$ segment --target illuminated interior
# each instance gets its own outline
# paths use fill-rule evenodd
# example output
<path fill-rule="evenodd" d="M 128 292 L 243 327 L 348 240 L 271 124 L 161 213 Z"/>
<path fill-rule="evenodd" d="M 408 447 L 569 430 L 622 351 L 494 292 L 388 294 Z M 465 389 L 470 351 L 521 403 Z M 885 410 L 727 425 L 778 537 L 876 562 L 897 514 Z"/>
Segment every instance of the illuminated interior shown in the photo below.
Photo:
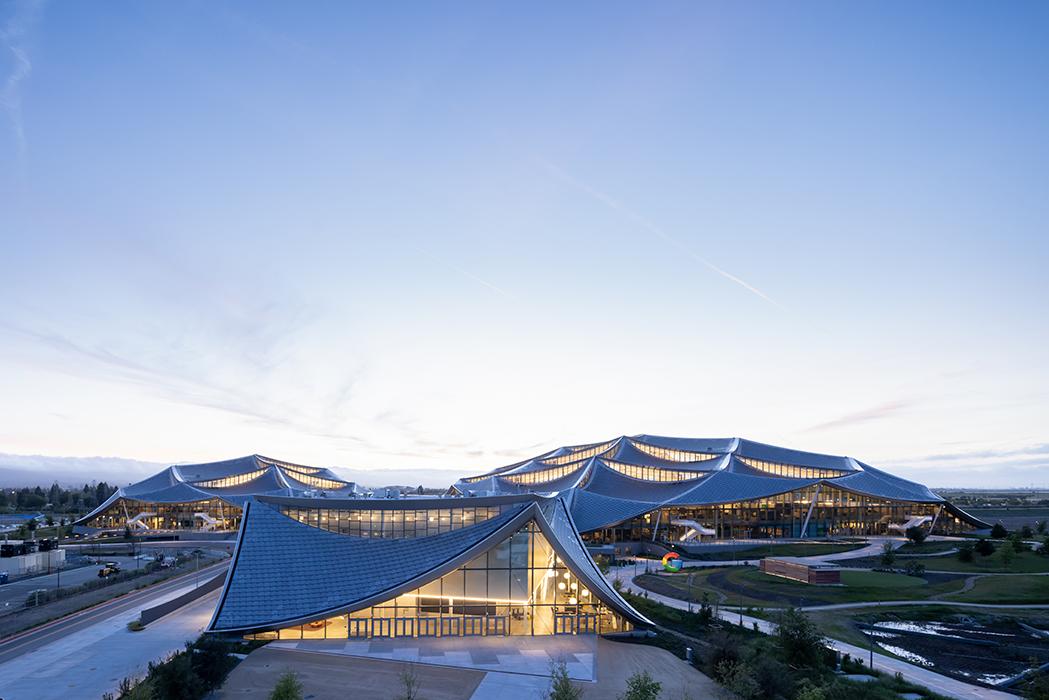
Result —
<path fill-rule="evenodd" d="M 535 523 L 530 522 L 507 539 L 453 571 L 410 591 L 373 606 L 282 629 L 248 635 L 248 639 L 344 639 L 348 638 L 482 636 L 576 634 L 602 634 L 630 629 L 629 623 L 598 600 L 560 559 Z"/>
<path fill-rule="evenodd" d="M 563 466 L 517 474 L 511 474 L 501 477 L 512 483 L 526 485 L 547 483 L 576 472 L 584 466 L 585 462 L 580 462 L 567 463 Z"/>
<path fill-rule="evenodd" d="M 719 457 L 722 455 L 708 453 L 687 451 L 656 446 L 637 441 L 631 440 L 630 443 L 633 447 L 646 454 L 665 460 L 679 462 L 686 462 L 705 461 Z"/>
<path fill-rule="evenodd" d="M 851 473 L 848 471 L 804 466 L 758 460 L 741 456 L 736 456 L 740 461 L 753 468 L 766 473 L 778 476 L 794 478 L 814 479 L 831 478 L 839 477 Z"/>
<path fill-rule="evenodd" d="M 613 470 L 631 478 L 654 482 L 676 482 L 699 478 L 707 475 L 710 472 L 703 472 L 665 469 L 658 467 L 641 466 L 612 461 L 604 459 L 604 464 Z"/>
<path fill-rule="evenodd" d="M 307 508 L 281 505 L 280 512 L 288 517 L 311 526 L 345 535 L 360 537 L 407 538 L 425 537 L 471 526 L 497 516 L 503 511 L 501 506 L 472 506 L 438 509 L 334 509 L 320 506 Z"/>
<path fill-rule="evenodd" d="M 208 488 L 222 488 L 235 486 L 249 482 L 261 476 L 266 473 L 267 469 L 264 469 L 210 480 L 190 482 L 196 486 Z"/>

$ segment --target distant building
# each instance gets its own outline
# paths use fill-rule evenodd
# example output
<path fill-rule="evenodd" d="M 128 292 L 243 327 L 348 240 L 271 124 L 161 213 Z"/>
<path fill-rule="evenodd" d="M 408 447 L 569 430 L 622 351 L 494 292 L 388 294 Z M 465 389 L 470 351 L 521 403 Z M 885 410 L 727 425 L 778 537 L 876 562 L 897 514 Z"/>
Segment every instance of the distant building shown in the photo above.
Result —
<path fill-rule="evenodd" d="M 76 532 L 123 531 L 127 526 L 134 531 L 210 531 L 229 532 L 238 529 L 244 502 L 253 496 L 264 495 L 330 497 L 353 497 L 359 494 L 356 484 L 341 479 L 328 469 L 295 464 L 257 455 L 212 463 L 172 466 L 149 478 L 118 490 L 108 499 L 88 514 L 73 523 Z"/>
<path fill-rule="evenodd" d="M 640 435 L 618 437 L 604 442 L 565 447 L 476 476 L 463 478 L 451 487 L 451 493 L 485 495 L 533 492 L 562 494 L 568 500 L 576 526 L 593 543 L 664 541 L 688 544 L 704 539 L 792 538 L 897 534 L 914 524 L 938 533 L 955 533 L 991 526 L 958 508 L 920 484 L 899 478 L 852 458 L 799 451 L 736 438 L 680 438 Z"/>

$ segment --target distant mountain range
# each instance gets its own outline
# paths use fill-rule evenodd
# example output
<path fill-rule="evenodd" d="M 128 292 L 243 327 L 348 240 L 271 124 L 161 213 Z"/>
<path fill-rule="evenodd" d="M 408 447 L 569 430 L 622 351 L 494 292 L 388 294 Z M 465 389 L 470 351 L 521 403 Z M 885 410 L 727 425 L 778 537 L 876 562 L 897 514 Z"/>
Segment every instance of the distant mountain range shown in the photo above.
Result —
<path fill-rule="evenodd" d="M 38 486 L 46 487 L 56 481 L 63 486 L 80 486 L 86 483 L 104 481 L 112 485 L 123 486 L 133 483 L 166 468 L 169 464 L 113 457 L 57 457 L 38 455 L 17 455 L 0 453 L 0 487 L 15 488 Z M 445 488 L 462 476 L 462 472 L 445 469 L 356 469 L 332 467 L 335 472 L 344 478 L 368 488 L 395 486 L 414 488 L 419 485 L 429 488 Z"/>

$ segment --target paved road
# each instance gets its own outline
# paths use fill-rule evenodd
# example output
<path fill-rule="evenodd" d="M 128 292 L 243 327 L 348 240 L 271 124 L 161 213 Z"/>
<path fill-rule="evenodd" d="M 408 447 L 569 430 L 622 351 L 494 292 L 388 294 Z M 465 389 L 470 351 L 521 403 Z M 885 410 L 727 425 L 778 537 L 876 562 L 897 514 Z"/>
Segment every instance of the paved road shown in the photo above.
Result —
<path fill-rule="evenodd" d="M 15 581 L 0 586 L 0 609 L 21 608 L 30 592 L 39 589 L 55 589 L 59 584 L 59 580 L 63 587 L 76 585 L 98 578 L 98 571 L 100 567 L 94 564 L 72 568 L 65 568 L 59 573 L 45 574 Z M 117 561 L 125 569 L 134 569 L 137 563 L 132 557 L 120 556 L 106 557 L 106 561 Z M 141 567 L 146 564 L 141 562 Z"/>
<path fill-rule="evenodd" d="M 183 648 L 186 642 L 197 638 L 210 618 L 220 592 L 214 591 L 148 626 L 144 631 L 136 632 L 127 631 L 126 624 L 138 616 L 138 606 L 118 612 L 111 611 L 100 617 L 95 617 L 77 630 L 51 636 L 41 645 L 31 643 L 30 648 L 22 647 L 16 657 L 0 664 L 0 696 L 8 700 L 63 700 L 100 698 L 105 693 L 115 693 L 122 678 L 139 678 L 145 674 L 149 662 L 163 659 Z M 172 597 L 191 588 L 182 580 L 183 587 L 168 591 L 167 596 Z"/>
<path fill-rule="evenodd" d="M 100 623 L 128 613 L 132 613 L 128 620 L 136 618 L 142 609 L 171 598 L 179 592 L 193 587 L 196 576 L 190 573 L 114 599 L 13 636 L 0 642 L 0 667 L 24 655 L 40 649 L 51 643 Z M 228 560 L 200 570 L 199 581 L 202 583 L 225 570 L 228 565 Z"/>
<path fill-rule="evenodd" d="M 967 700 L 1016 700 L 1014 695 L 966 683 L 880 653 L 875 651 L 875 668 L 892 674 L 899 673 L 907 680 L 946 696 Z M 734 612 L 720 605 L 719 618 L 734 623 L 741 623 L 749 628 L 756 625 L 759 630 L 768 634 L 775 633 L 775 624 L 768 621 Z M 632 584 L 633 566 L 612 568 L 607 577 L 612 581 L 619 580 L 623 590 L 639 594 L 643 591 Z M 855 658 L 868 659 L 869 649 L 831 639 L 830 646 Z M 649 599 L 677 609 L 688 610 L 688 602 L 644 590 Z"/>

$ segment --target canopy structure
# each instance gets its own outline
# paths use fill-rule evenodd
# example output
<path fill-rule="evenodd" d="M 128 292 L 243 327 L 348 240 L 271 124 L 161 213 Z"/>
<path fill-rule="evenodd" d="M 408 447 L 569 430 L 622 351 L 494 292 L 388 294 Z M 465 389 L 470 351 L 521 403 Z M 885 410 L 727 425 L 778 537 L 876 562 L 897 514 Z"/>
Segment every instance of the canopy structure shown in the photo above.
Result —
<path fill-rule="evenodd" d="M 850 457 L 794 450 L 738 438 L 682 438 L 635 434 L 595 443 L 558 448 L 539 456 L 457 481 L 450 490 L 455 495 L 483 495 L 523 493 L 560 493 L 568 500 L 578 529 L 595 540 L 662 539 L 686 541 L 700 537 L 790 537 L 885 534 L 917 518 L 944 532 L 990 526 L 960 510 L 924 486 L 892 475 Z"/>
<path fill-rule="evenodd" d="M 257 454 L 229 460 L 198 464 L 174 465 L 142 481 L 120 488 L 107 500 L 73 524 L 81 531 L 120 529 L 127 527 L 137 530 L 236 530 L 244 501 L 253 496 L 262 495 L 351 497 L 359 494 L 356 485 L 341 479 L 329 469 L 285 462 Z"/>
<path fill-rule="evenodd" d="M 563 499 L 528 495 L 504 497 L 378 500 L 284 498 L 259 496 L 246 505 L 234 559 L 208 632 L 298 639 L 409 636 L 523 635 L 622 631 L 634 625 L 650 625 L 608 583 L 586 551 Z"/>

